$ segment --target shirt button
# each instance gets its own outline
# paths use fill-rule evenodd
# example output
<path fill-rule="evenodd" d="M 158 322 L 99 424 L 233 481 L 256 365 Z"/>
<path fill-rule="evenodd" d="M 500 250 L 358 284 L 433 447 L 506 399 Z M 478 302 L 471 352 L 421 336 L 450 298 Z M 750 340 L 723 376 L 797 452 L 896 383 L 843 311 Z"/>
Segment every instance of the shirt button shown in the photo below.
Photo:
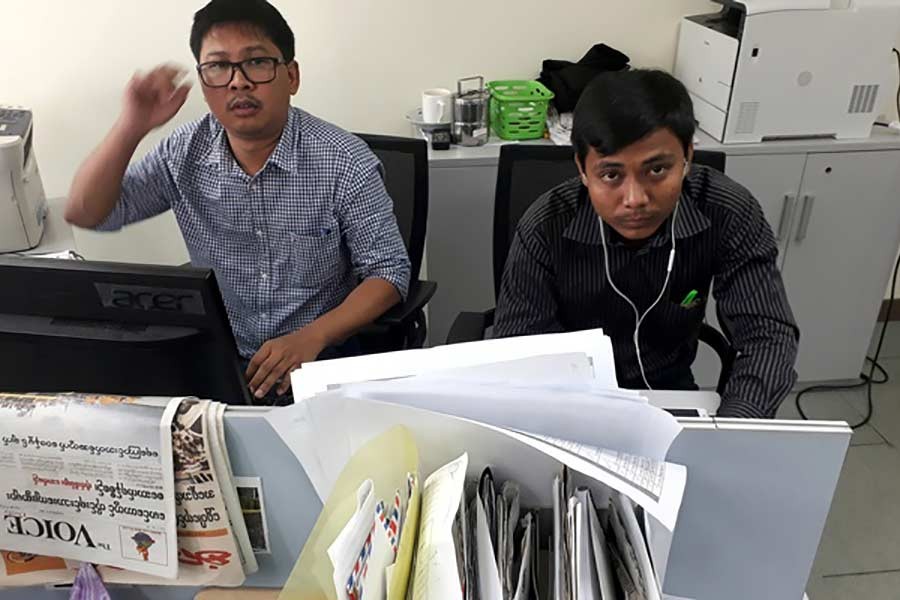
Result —
<path fill-rule="evenodd" d="M 258 237 L 263 237 L 263 233 L 262 230 L 256 230 L 255 233 Z"/>
<path fill-rule="evenodd" d="M 260 275 L 261 279 L 265 280 L 268 278 L 268 274 L 264 272 L 263 271 Z"/>
<path fill-rule="evenodd" d="M 268 314 L 266 313 L 261 313 L 260 316 L 262 319 L 266 319 L 268 318 Z"/>

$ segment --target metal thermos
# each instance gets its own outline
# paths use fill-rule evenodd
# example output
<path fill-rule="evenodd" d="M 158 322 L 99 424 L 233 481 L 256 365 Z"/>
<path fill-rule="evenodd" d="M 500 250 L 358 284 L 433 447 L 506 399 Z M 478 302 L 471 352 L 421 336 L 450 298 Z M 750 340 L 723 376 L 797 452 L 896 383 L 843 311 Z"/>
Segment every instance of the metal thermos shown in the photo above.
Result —
<path fill-rule="evenodd" d="M 484 144 L 488 141 L 489 133 L 489 110 L 490 92 L 484 89 L 484 78 L 480 76 L 459 79 L 457 92 L 453 99 L 453 116 L 452 135 L 454 143 L 464 146 L 479 146 Z M 478 81 L 478 87 L 463 91 L 463 84 Z"/>

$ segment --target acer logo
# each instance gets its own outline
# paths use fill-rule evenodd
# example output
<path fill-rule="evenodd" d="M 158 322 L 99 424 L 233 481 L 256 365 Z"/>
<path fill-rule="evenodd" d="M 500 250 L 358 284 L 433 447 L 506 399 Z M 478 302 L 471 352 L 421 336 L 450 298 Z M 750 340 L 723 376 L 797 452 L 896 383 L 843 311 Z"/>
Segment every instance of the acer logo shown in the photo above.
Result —
<path fill-rule="evenodd" d="M 14 515 L 4 515 L 7 528 L 7 533 L 11 534 L 51 540 L 57 540 L 93 549 L 97 547 L 84 524 L 76 528 L 68 522 L 60 520 L 40 519 L 33 517 Z"/>
<path fill-rule="evenodd" d="M 111 294 L 110 305 L 119 308 L 141 309 L 146 310 L 158 310 L 183 312 L 184 301 L 188 300 L 192 297 L 188 295 L 177 295 L 165 293 L 160 293 L 154 294 L 150 292 L 133 293 L 126 290 L 112 290 Z"/>
<path fill-rule="evenodd" d="M 185 290 L 140 286 L 99 283 L 94 283 L 104 307 L 135 310 L 172 312 L 201 315 L 205 314 L 201 293 L 195 290 Z"/>

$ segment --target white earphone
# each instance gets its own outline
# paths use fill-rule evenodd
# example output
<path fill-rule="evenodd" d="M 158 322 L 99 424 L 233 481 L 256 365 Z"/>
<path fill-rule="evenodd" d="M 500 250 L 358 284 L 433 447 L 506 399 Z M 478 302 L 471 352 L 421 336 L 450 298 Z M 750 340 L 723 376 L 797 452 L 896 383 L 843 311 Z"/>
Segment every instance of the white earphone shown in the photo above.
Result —
<path fill-rule="evenodd" d="M 661 300 L 668 286 L 674 263 L 676 250 L 675 239 L 675 227 L 680 201 L 675 206 L 672 217 L 670 233 L 671 243 L 666 272 L 665 280 L 658 296 L 642 315 L 640 314 L 634 302 L 617 287 L 611 278 L 605 233 L 602 218 L 598 217 L 600 225 L 604 259 L 604 266 L 606 278 L 611 287 L 621 298 L 627 302 L 634 312 L 635 320 L 635 330 L 633 336 L 633 342 L 642 379 L 648 390 L 653 390 L 646 376 L 641 355 L 639 336 L 640 328 L 645 318 Z M 683 178 L 688 175 L 690 168 L 689 162 L 685 160 Z"/>

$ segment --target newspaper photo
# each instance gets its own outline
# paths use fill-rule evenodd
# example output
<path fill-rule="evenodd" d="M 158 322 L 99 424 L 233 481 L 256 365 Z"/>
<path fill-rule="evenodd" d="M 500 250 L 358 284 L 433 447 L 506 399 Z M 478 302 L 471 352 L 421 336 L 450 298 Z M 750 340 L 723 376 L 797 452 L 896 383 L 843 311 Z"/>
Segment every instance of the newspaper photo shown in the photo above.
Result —
<path fill-rule="evenodd" d="M 257 477 L 235 477 L 235 484 L 244 520 L 246 525 L 251 546 L 255 554 L 271 554 L 268 529 L 261 480 Z"/>
<path fill-rule="evenodd" d="M 67 567 L 63 560 L 92 562 L 173 580 L 178 574 L 174 486 L 170 427 L 181 399 L 170 400 L 165 407 L 140 405 L 130 398 L 84 395 L 0 394 L 0 544 L 6 573 L 22 574 L 23 569 L 49 572 L 51 577 Z"/>

